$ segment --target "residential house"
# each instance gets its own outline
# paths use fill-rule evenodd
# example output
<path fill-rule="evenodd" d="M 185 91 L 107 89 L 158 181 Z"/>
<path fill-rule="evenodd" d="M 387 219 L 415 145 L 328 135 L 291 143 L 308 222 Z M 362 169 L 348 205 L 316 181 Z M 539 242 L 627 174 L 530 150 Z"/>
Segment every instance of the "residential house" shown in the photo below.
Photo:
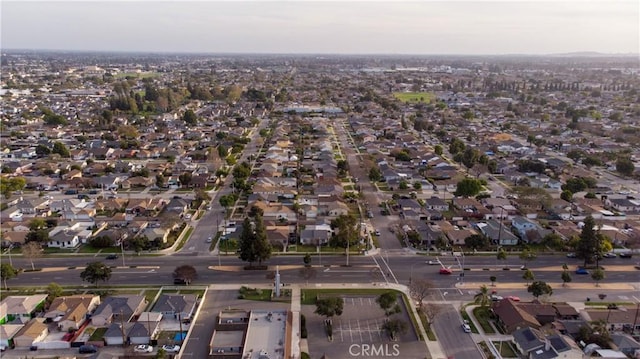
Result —
<path fill-rule="evenodd" d="M 450 208 L 447 202 L 438 197 L 432 197 L 430 198 L 425 200 L 425 208 L 429 210 L 437 211 L 441 212 L 446 211 Z"/>
<path fill-rule="evenodd" d="M 40 318 L 33 318 L 28 322 L 17 332 L 13 338 L 13 342 L 16 348 L 29 348 L 33 346 L 37 347 L 38 343 L 44 340 L 49 333 L 48 326 L 44 323 L 44 319 Z"/>
<path fill-rule="evenodd" d="M 508 246 L 517 245 L 519 240 L 512 232 L 508 230 L 508 226 L 506 226 L 496 221 L 492 220 L 489 220 L 483 223 L 477 223 L 476 226 L 480 231 L 484 235 L 490 239 L 493 244 L 497 244 L 503 246 Z"/>
<path fill-rule="evenodd" d="M 8 296 L 0 302 L 0 324 L 3 324 L 11 322 L 24 323 L 28 322 L 34 315 L 35 311 L 42 309 L 47 296 L 46 294 L 36 294 L 32 295 L 24 295 Z"/>
<path fill-rule="evenodd" d="M 525 357 L 529 359 L 553 359 L 557 358 L 576 359 L 582 359 L 584 353 L 573 340 L 565 336 L 558 334 L 547 336 L 542 332 L 533 328 L 524 328 L 518 330 L 513 333 L 513 341 L 516 346 Z"/>
<path fill-rule="evenodd" d="M 90 313 L 100 304 L 100 297 L 93 295 L 74 295 L 72 296 L 68 296 L 58 297 L 54 299 L 44 317 L 47 319 L 57 323 L 58 328 L 62 331 L 66 331 L 70 329 L 79 329 L 82 324 Z"/>
<path fill-rule="evenodd" d="M 640 330 L 640 321 L 637 319 L 640 318 L 640 313 L 637 306 L 620 306 L 619 309 L 607 310 L 609 309 L 592 309 L 588 308 L 580 313 L 587 322 L 603 321 L 606 322 L 610 331 L 621 331 L 624 329 Z M 631 328 L 634 326 L 635 324 L 635 328 Z"/>
<path fill-rule="evenodd" d="M 133 317 L 138 315 L 143 311 L 147 304 L 147 302 L 144 296 L 132 295 L 124 295 L 120 296 L 112 296 L 104 298 L 103 302 L 97 307 L 91 319 L 94 326 L 103 327 L 113 322 L 118 322 L 122 321 L 126 322 L 130 321 Z"/>
<path fill-rule="evenodd" d="M 631 336 L 625 333 L 612 333 L 610 336 L 612 343 L 616 346 L 613 348 L 620 351 L 626 355 L 630 358 L 636 358 L 640 357 L 640 343 Z"/>
<path fill-rule="evenodd" d="M 540 322 L 532 315 L 520 307 L 513 301 L 505 299 L 493 303 L 492 310 L 498 319 L 497 321 L 498 325 L 504 329 L 506 333 L 512 333 L 518 330 L 530 327 L 538 330 L 541 326 Z"/>
<path fill-rule="evenodd" d="M 0 326 L 0 346 L 4 346 L 8 348 L 14 347 L 14 343 L 13 338 L 24 326 L 23 324 L 4 324 Z"/>
<path fill-rule="evenodd" d="M 521 240 L 526 243 L 538 243 L 548 234 L 552 232 L 543 228 L 538 224 L 527 218 L 521 216 L 517 216 L 512 219 L 512 226 L 515 231 Z"/>
<path fill-rule="evenodd" d="M 163 294 L 159 297 L 151 311 L 162 313 L 164 319 L 165 318 L 184 319 L 191 318 L 196 309 L 197 301 L 197 295 L 193 294 Z"/>

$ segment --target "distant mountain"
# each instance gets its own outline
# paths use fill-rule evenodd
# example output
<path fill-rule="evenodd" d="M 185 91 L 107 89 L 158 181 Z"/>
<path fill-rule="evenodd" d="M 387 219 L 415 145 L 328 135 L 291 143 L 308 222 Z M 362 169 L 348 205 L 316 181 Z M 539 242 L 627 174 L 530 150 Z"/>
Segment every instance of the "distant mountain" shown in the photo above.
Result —
<path fill-rule="evenodd" d="M 583 51 L 581 52 L 559 53 L 554 54 L 550 54 L 547 56 L 558 57 L 621 57 L 638 56 L 638 53 L 603 53 L 592 51 Z"/>

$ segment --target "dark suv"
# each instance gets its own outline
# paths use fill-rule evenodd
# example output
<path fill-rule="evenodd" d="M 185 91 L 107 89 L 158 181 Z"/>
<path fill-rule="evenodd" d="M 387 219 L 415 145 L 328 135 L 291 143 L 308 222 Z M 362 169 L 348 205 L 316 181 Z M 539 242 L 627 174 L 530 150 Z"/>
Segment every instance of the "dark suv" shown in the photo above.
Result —
<path fill-rule="evenodd" d="M 106 258 L 108 260 L 114 260 L 118 258 L 118 255 L 114 254 L 109 254 L 111 255 L 107 255 Z"/>
<path fill-rule="evenodd" d="M 84 354 L 92 353 L 96 353 L 98 350 L 98 348 L 96 346 L 92 345 L 83 345 L 79 347 L 79 353 Z"/>

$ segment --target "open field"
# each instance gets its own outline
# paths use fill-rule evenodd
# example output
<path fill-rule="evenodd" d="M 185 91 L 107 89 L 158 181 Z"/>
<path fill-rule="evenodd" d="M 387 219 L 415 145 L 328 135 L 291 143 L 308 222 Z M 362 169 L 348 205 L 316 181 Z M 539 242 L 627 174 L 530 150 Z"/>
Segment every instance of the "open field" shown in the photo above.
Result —
<path fill-rule="evenodd" d="M 403 102 L 419 102 L 430 103 L 435 100 L 435 95 L 430 92 L 393 92 L 394 97 Z"/>

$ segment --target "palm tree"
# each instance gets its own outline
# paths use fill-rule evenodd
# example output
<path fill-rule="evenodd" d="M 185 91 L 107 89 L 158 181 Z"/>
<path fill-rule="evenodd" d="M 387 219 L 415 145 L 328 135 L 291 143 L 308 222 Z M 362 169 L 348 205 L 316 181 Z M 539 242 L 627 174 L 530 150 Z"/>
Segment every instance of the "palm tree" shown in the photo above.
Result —
<path fill-rule="evenodd" d="M 489 290 L 487 286 L 486 285 L 482 285 L 479 292 L 474 296 L 474 302 L 482 307 L 487 307 L 490 301 L 489 294 Z"/>

